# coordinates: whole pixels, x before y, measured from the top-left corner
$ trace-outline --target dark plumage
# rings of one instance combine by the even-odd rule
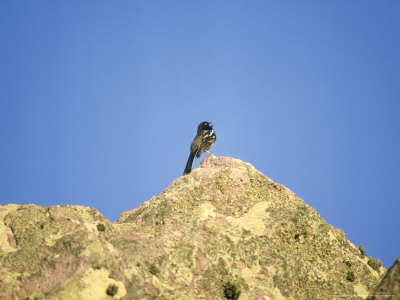
[[[198,125],[197,134],[192,143],[190,149],[190,153],[183,175],[190,174],[193,163],[195,157],[199,158],[201,154],[206,151],[212,147],[216,140],[216,136],[214,131],[212,127],[209,122],[203,122]]]

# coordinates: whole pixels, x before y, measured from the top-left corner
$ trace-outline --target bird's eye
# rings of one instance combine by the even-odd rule
[[[203,124],[207,126],[209,124],[206,122]]]

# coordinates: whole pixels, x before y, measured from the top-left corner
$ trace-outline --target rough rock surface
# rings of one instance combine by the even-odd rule
[[[385,275],[382,280],[378,285],[373,294],[374,296],[368,299],[375,300],[383,300],[387,299],[396,300],[400,300],[400,255],[392,266],[388,269]]]
[[[116,223],[111,223],[93,208],[74,206],[39,207],[34,205],[0,205],[0,299],[143,299],[235,299],[239,294],[239,299],[335,299],[347,294],[346,299],[365,299],[380,280],[386,269],[373,270],[355,246],[347,240],[344,232],[326,223],[315,210],[282,185],[275,183],[248,164],[232,158],[210,156],[189,175],[178,178],[161,194],[143,203],[140,207],[122,214]]]

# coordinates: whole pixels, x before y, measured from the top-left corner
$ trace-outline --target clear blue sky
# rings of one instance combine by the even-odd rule
[[[400,175],[399,141],[400,123],[400,1],[41,1],[0,1],[0,204],[17,203],[33,203],[41,206],[68,204],[94,207],[112,221],[116,221],[120,213],[134,208],[159,193],[182,174],[198,123],[205,120],[213,122],[218,139],[211,152],[218,156],[231,156],[250,163],[274,181],[284,184],[318,211],[327,222],[342,229],[355,245],[364,245],[369,255],[380,258],[388,268],[400,253],[399,225]]]

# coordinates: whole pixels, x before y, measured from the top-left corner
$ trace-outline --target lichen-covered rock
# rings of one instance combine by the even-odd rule
[[[0,206],[0,266],[0,299],[23,299],[27,297],[42,299],[105,299],[113,297],[127,299],[330,299],[335,295],[348,295],[347,299],[363,299],[370,293],[384,272],[382,267],[379,273],[370,267],[354,245],[348,241],[342,231],[327,224],[318,213],[285,187],[272,181],[248,164],[236,159],[210,156],[190,174],[177,179],[161,194],[144,203],[140,207],[122,214],[117,222],[112,224],[94,209],[74,206],[39,207],[32,205],[14,205]]]

